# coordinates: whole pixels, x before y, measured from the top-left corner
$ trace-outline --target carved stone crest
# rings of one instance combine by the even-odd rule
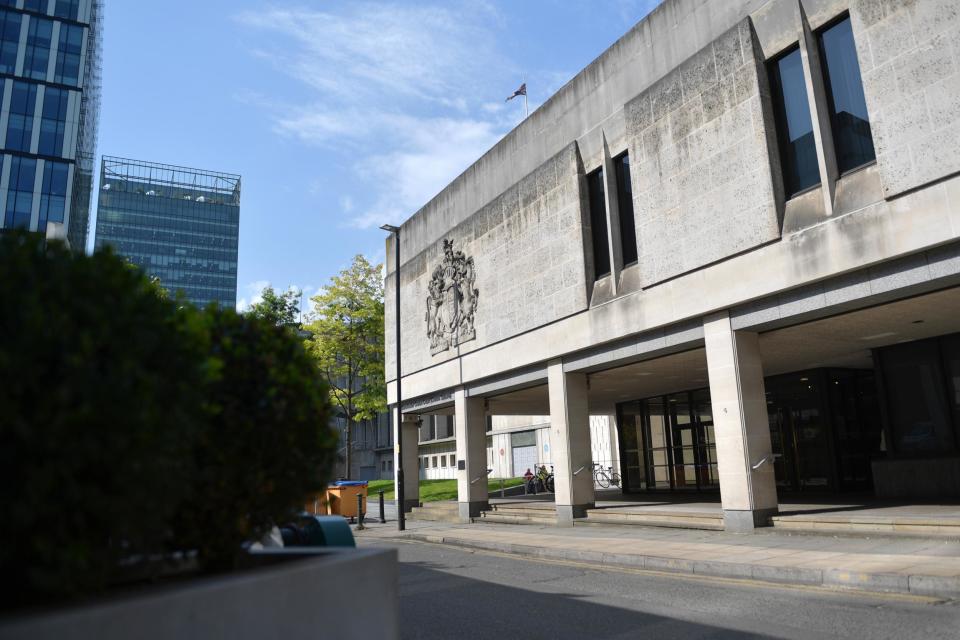
[[[475,338],[474,319],[479,292],[474,286],[475,279],[474,262],[473,257],[467,258],[462,251],[453,251],[453,241],[444,239],[443,244],[444,256],[441,263],[435,267],[428,284],[427,308],[426,313],[427,331],[432,355],[448,349]]]

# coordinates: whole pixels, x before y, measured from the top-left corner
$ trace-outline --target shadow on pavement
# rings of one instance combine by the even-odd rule
[[[695,623],[589,602],[582,595],[569,593],[542,593],[463,577],[434,569],[430,563],[406,562],[400,564],[400,581],[401,637],[407,639],[452,639],[459,640],[497,638],[546,639],[553,640],[589,638],[759,638],[769,637]]]

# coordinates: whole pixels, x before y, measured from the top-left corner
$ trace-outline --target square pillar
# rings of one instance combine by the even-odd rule
[[[405,512],[410,512],[412,508],[420,505],[419,496],[419,487],[418,450],[419,431],[417,418],[413,415],[406,414],[399,420],[399,410],[394,406],[391,417],[394,434],[394,473],[395,487],[398,487],[400,446],[401,436],[403,441],[404,497],[404,503],[402,507]],[[401,508],[398,496],[395,500],[397,508]]]
[[[591,442],[587,395],[586,373],[564,373],[561,359],[548,363],[548,383],[551,430],[551,445],[554,464],[555,499],[558,526],[572,526],[574,518],[585,517],[587,509],[593,507],[595,502],[593,478]]]
[[[752,332],[733,331],[727,311],[704,318],[704,329],[712,409],[716,439],[718,470],[725,527],[728,531],[748,532],[757,527],[769,524],[769,517],[777,513],[778,505],[771,443],[758,335]]]
[[[479,517],[482,510],[488,508],[488,476],[487,471],[485,402],[483,397],[467,397],[464,390],[460,388],[454,393],[455,413],[455,429],[457,464],[456,475],[458,492],[459,514],[461,522],[470,522],[471,518]]]

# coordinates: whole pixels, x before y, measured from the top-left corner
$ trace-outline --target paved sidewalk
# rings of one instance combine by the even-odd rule
[[[401,538],[543,558],[700,575],[911,594],[960,599],[960,541],[908,538],[858,536],[794,535],[767,530],[752,535],[721,532],[629,526],[555,528],[547,526],[483,524],[455,525],[408,520],[406,532],[397,532],[395,521],[354,532],[358,538],[371,541],[380,538]]]

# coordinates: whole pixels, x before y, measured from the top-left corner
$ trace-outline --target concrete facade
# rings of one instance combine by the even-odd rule
[[[731,528],[749,528],[777,508],[772,463],[755,464],[772,456],[763,376],[828,365],[870,370],[872,352],[900,342],[960,332],[960,298],[950,295],[936,308],[917,298],[901,311],[926,308],[936,315],[907,330],[869,309],[960,285],[960,159],[956,137],[960,128],[960,10],[950,0],[728,0],[666,0],[407,221],[400,231],[404,412],[422,414],[469,411],[491,415],[549,415],[561,521],[592,500],[573,475],[582,460],[591,463],[589,416],[616,415],[625,400],[709,387],[720,490]],[[838,172],[817,37],[822,30],[849,15],[877,160],[845,174]],[[770,61],[793,46],[800,47],[821,183],[790,198],[785,194],[769,70]],[[431,355],[424,317],[428,276],[442,260],[444,239],[475,262],[475,339]],[[613,273],[596,279],[586,175],[603,166],[609,175],[610,158],[628,152],[639,261],[618,264],[616,199],[606,198]],[[801,323],[841,316],[834,330],[871,326],[850,339],[806,344]],[[398,265],[387,259],[387,372],[389,401],[395,404],[393,274]],[[628,457],[620,428],[617,457]],[[457,460],[471,448],[461,444],[458,425]],[[476,502],[467,489],[460,501]],[[385,255],[394,256],[391,236]]]

